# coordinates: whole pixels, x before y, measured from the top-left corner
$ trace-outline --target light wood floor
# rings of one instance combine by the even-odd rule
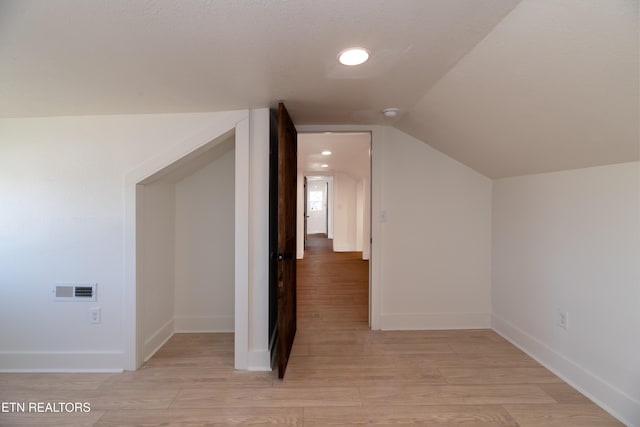
[[[271,372],[233,372],[233,336],[229,334],[176,334],[140,371],[117,374],[0,374],[0,401],[91,402],[91,412],[87,414],[58,415],[0,414],[0,426],[26,425],[149,426],[287,425],[298,426],[398,425],[402,424],[492,426],[611,426],[622,425],[583,396],[492,331],[485,330],[382,332],[369,330],[367,325],[368,265],[355,253],[331,254],[325,239],[315,237],[299,266],[299,318],[298,331],[285,380],[279,381]]]

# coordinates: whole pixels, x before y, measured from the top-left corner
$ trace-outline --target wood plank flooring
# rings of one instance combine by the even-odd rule
[[[312,236],[305,258],[298,265],[299,284],[298,331],[286,378],[280,382],[272,372],[237,372],[233,370],[233,334],[176,334],[140,371],[117,374],[0,374],[0,401],[91,402],[91,412],[84,414],[0,414],[0,426],[28,425],[49,426],[217,426],[231,425],[348,426],[376,425],[563,426],[618,426],[619,422],[512,345],[490,330],[379,332],[368,329],[368,266],[358,253],[331,253],[328,239]]]

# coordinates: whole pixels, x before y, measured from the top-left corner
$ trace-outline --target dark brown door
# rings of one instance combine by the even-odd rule
[[[272,117],[272,128],[270,146],[270,288],[275,301],[274,319],[276,342],[272,349],[276,352],[275,357],[279,378],[283,378],[295,336],[296,330],[296,212],[297,158],[297,132],[284,105],[280,102],[276,117]],[[277,133],[273,128],[275,124]]]

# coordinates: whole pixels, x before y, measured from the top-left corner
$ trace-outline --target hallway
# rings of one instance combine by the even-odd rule
[[[318,234],[308,236],[308,245],[303,259],[297,261],[298,333],[296,341],[303,335],[320,331],[345,330],[359,330],[368,329],[368,322],[369,262],[362,259],[361,252],[344,252],[338,253],[332,251],[332,240]]]

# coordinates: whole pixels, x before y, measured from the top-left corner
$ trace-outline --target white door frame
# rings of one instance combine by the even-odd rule
[[[124,268],[124,349],[122,365],[126,370],[135,370],[143,364],[142,339],[138,317],[140,308],[137,285],[136,204],[136,187],[140,182],[188,156],[192,156],[228,138],[230,134],[235,133],[235,321],[234,329],[235,341],[234,355],[236,369],[247,369],[249,354],[249,205],[250,159],[249,146],[250,142],[249,109],[220,113],[214,117],[209,125],[184,141],[180,141],[160,153],[156,153],[141,165],[128,173],[125,178]]]
[[[384,136],[384,127],[372,125],[297,125],[296,127],[299,133],[344,132],[367,132],[371,134],[371,166],[370,170],[371,220],[371,239],[369,267],[369,324],[372,330],[380,330],[382,275],[382,246],[383,236],[380,221],[376,221],[377,216],[382,210],[382,155]]]

